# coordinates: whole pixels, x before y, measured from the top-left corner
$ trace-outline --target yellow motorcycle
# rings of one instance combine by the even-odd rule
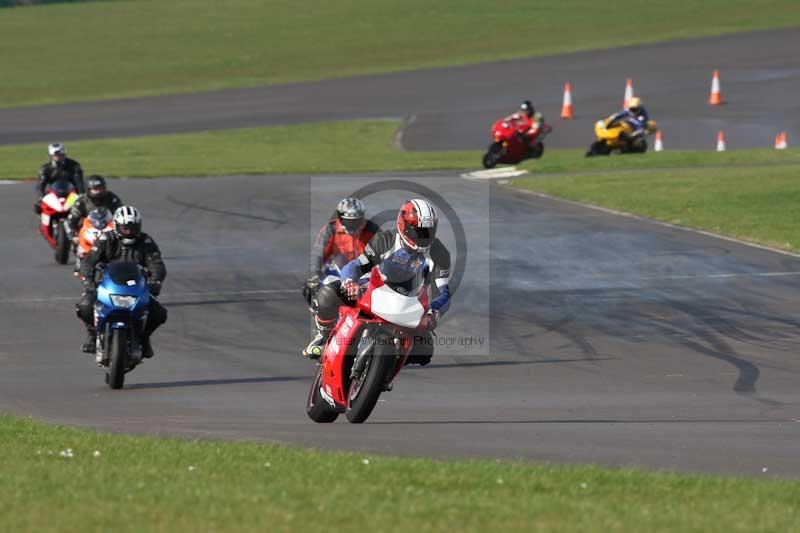
[[[649,119],[645,125],[630,116],[613,115],[603,120],[598,121],[595,125],[595,133],[597,140],[591,145],[586,153],[586,157],[601,155],[609,155],[614,151],[621,153],[644,153],[647,149],[646,135],[656,132],[656,122]]]

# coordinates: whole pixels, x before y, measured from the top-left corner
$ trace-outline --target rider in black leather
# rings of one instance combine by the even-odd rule
[[[48,185],[59,180],[66,180],[72,182],[78,194],[83,194],[85,190],[83,176],[83,171],[79,163],[75,160],[66,157],[67,152],[65,144],[60,143],[53,143],[48,146],[48,150],[50,161],[42,165],[39,170],[38,179],[36,186],[37,196],[37,201],[34,205],[34,210],[38,215],[41,209],[40,204],[42,198]]]
[[[114,214],[115,229],[101,234],[90,251],[81,263],[80,274],[84,284],[84,292],[80,300],[76,305],[76,314],[86,324],[87,338],[82,348],[83,352],[94,353],[96,349],[96,335],[93,310],[96,297],[94,278],[95,265],[115,261],[135,263],[145,268],[148,275],[148,286],[151,296],[147,319],[142,336],[142,357],[153,357],[153,352],[150,340],[151,334],[167,320],[167,310],[155,298],[160,293],[162,283],[167,273],[159,248],[151,237],[141,231],[141,217],[137,209],[130,206],[121,206]]]

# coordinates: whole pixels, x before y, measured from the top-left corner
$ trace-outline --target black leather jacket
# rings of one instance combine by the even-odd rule
[[[96,264],[117,261],[134,263],[144,267],[149,273],[148,283],[151,287],[151,292],[157,295],[160,289],[161,282],[166,278],[167,272],[158,246],[149,235],[142,232],[132,245],[124,245],[115,232],[109,231],[101,234],[88,254],[81,262],[80,273],[86,288],[90,290],[94,290],[94,272]]]
[[[43,164],[40,168],[36,188],[39,199],[43,196],[47,185],[61,179],[65,179],[73,183],[78,194],[83,194],[85,190],[83,175],[83,171],[79,163],[72,159],[66,158],[60,167],[50,162]]]

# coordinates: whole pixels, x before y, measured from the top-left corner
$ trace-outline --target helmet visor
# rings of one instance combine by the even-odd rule
[[[409,240],[419,247],[426,248],[430,246],[435,236],[435,231],[431,228],[418,228],[408,225],[406,229],[405,233]]]
[[[134,238],[138,236],[140,232],[141,226],[140,224],[130,223],[132,224],[123,224],[117,226],[117,230],[120,236],[124,238]]]
[[[360,217],[358,218],[340,218],[340,221],[343,227],[351,234],[355,234],[360,230],[364,223],[364,217]]]

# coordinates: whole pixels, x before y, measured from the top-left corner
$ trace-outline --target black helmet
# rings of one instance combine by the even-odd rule
[[[520,110],[524,113],[530,118],[535,114],[535,109],[533,105],[530,100],[524,100],[520,106]]]
[[[102,199],[105,195],[107,191],[106,181],[101,175],[90,175],[86,181],[86,190],[89,197],[94,200]]]

